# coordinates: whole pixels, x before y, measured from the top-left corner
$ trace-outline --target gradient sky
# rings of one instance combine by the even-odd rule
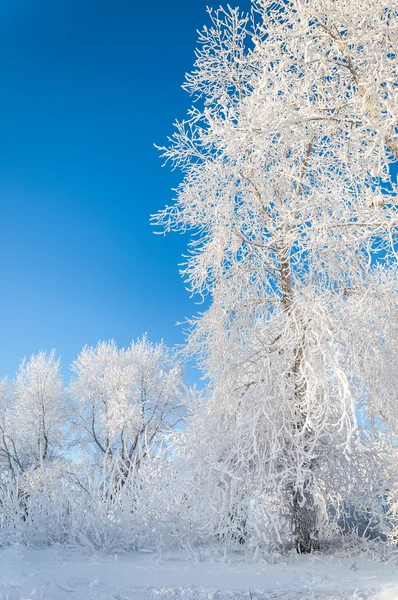
[[[0,274],[1,278],[0,313],[0,375],[14,375],[22,356],[55,347],[65,367],[75,358],[84,344],[112,338],[122,346],[146,331],[154,342],[163,338],[169,346],[183,341],[182,328],[174,325],[198,310],[179,277],[178,266],[187,240],[178,235],[154,236],[148,216],[169,202],[180,175],[162,167],[154,143],[164,144],[176,118],[183,118],[191,100],[181,88],[185,72],[192,68],[198,28],[206,22],[206,0],[155,0],[150,2],[127,0],[0,0],[0,75],[3,89],[0,98]]]

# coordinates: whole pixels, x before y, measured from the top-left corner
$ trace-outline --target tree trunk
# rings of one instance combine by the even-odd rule
[[[318,548],[317,510],[312,483],[313,483],[312,476],[307,476],[300,488],[293,486],[292,493],[292,529],[296,551],[302,554],[309,553]],[[302,432],[306,421],[306,416],[302,408],[307,391],[307,382],[300,371],[304,357],[304,341],[306,329],[304,324],[301,338],[296,351],[295,361],[293,369],[294,383],[294,401],[296,416],[296,422],[295,427],[298,432]],[[308,459],[304,465],[313,474],[314,466],[314,460]],[[304,435],[305,440],[309,440],[311,433],[305,430]]]
[[[304,484],[304,490],[302,491],[297,489],[293,491],[293,502],[292,527],[296,551],[301,554],[310,553],[319,548],[317,522],[317,509],[314,500],[313,492],[309,488],[309,479]]]
[[[311,483],[311,477],[307,477],[300,488],[293,482],[288,488],[292,510],[292,533],[296,550],[300,553],[310,553],[318,547],[318,538],[317,519],[318,513]],[[293,403],[297,421],[294,425],[296,432],[302,432],[306,419],[306,415],[302,409],[307,391],[307,383],[301,372],[304,355],[304,349],[306,325],[302,324],[303,329],[295,351],[294,363],[289,375],[294,381]],[[293,289],[290,264],[290,254],[288,246],[281,246],[279,253],[280,273],[281,281],[282,301],[286,318],[290,320],[293,307]],[[307,466],[308,470],[313,471],[313,461],[309,460]]]

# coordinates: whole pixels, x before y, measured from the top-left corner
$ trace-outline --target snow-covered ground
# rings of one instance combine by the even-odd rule
[[[52,549],[43,550],[1,549],[0,554],[0,600],[35,600],[40,598],[58,600],[272,600],[398,600],[398,566],[332,557],[293,557],[277,564],[245,563],[239,555],[224,561],[196,561],[192,558],[188,560],[181,554],[168,552],[160,554],[146,552],[128,553],[123,555],[93,556],[80,552],[70,552]]]

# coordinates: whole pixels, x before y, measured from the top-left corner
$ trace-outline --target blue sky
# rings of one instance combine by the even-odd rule
[[[0,313],[0,375],[13,375],[23,355],[55,347],[66,367],[74,359],[84,344],[96,344],[98,340],[114,338],[121,346],[145,332],[155,341],[163,339],[170,345],[183,341],[182,329],[174,325],[198,309],[186,291],[177,269],[187,240],[178,235],[154,236],[148,216],[169,202],[180,175],[162,167],[154,143],[164,143],[176,118],[183,118],[191,100],[181,88],[185,72],[192,67],[198,29],[206,22],[206,0],[178,0],[143,2],[128,0],[5,0],[0,1],[0,75],[3,89],[0,98],[0,274],[1,278]]]

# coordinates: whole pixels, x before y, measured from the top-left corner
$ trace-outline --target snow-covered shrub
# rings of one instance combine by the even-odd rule
[[[0,486],[0,505],[1,511],[0,532],[0,543],[5,545],[16,543],[37,546],[67,542],[71,523],[69,507],[69,498],[74,495],[75,491],[65,475],[67,467],[63,464],[53,463],[40,470],[27,471],[15,479],[10,479],[6,485]]]
[[[57,464],[48,465],[42,470],[27,472],[15,481],[11,481],[0,487],[0,544],[5,545],[16,543],[31,546],[41,546],[55,544],[77,545],[89,548],[94,551],[113,552],[134,548],[139,533],[135,528],[142,526],[136,514],[138,478],[141,476],[136,472],[135,481],[128,479],[122,487],[118,489],[108,470],[100,471],[85,463]]]

